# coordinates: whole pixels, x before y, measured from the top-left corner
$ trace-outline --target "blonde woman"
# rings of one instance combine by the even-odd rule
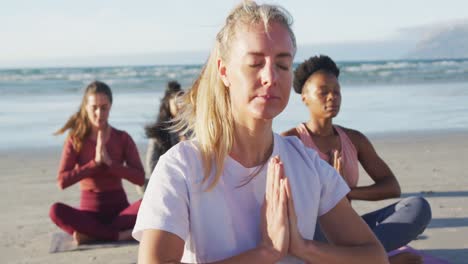
[[[197,82],[185,95],[187,104],[181,113],[181,126],[193,131],[193,139],[179,143],[162,156],[156,166],[142,202],[133,234],[140,242],[138,263],[277,263],[386,263],[384,250],[363,221],[352,209],[346,198],[349,188],[335,170],[295,138],[286,139],[272,132],[272,121],[287,105],[292,83],[292,64],[296,49],[295,38],[290,26],[291,20],[286,11],[281,7],[247,1],[233,9],[216,39],[216,44]],[[328,237],[334,245],[312,241],[318,219]]]

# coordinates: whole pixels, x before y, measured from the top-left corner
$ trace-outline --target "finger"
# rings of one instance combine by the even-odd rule
[[[330,157],[331,161],[330,163],[335,169],[336,167],[336,154],[334,150],[332,150],[330,154],[331,158]]]
[[[297,217],[295,212],[294,201],[290,184],[289,178],[286,178],[285,181],[285,187],[287,195],[288,201],[288,214],[290,218],[290,224],[291,222],[294,226],[297,222]]]
[[[342,170],[341,157],[338,157],[336,161],[336,165],[337,164],[335,168],[336,168],[336,169],[340,174],[340,175],[342,174]]]
[[[336,150],[333,151],[334,167],[337,168],[338,164],[338,151]]]
[[[267,175],[266,184],[266,188],[265,197],[267,201],[271,201],[273,186],[273,169],[274,171],[273,163],[274,165],[273,160],[275,158],[271,158],[268,164]]]
[[[98,130],[97,138],[96,140],[97,146],[101,147],[102,143],[102,135],[101,137],[102,133],[101,130]]]
[[[280,192],[279,199],[280,203],[279,204],[279,212],[281,212],[281,215],[284,220],[287,220],[288,211],[287,202],[287,196],[286,192],[285,179],[281,179],[279,184],[280,188]]]
[[[275,204],[278,202],[280,193],[280,188],[279,170],[279,166],[276,156],[273,161],[274,170],[273,171],[273,193],[272,191],[273,198],[273,202],[274,200]]]
[[[292,201],[292,194],[290,189],[288,185],[288,183],[286,183],[286,195],[288,207],[288,214],[290,223],[291,223],[291,219],[292,207],[293,206]],[[286,182],[288,181],[287,177],[286,179],[285,178]]]
[[[284,168],[284,164],[280,161],[278,164],[278,174],[280,179],[284,179],[286,177],[285,174]]]

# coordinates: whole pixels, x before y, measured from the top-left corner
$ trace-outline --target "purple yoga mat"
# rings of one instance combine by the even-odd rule
[[[448,261],[440,259],[426,253],[421,252],[415,249],[408,246],[405,246],[398,249],[392,251],[387,254],[390,256],[404,252],[411,252],[419,255],[423,257],[423,263],[426,264],[450,264]]]

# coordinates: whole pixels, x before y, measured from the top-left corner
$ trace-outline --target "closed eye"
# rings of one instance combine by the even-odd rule
[[[288,65],[278,64],[277,63],[277,67],[283,70],[289,71],[287,70],[289,70],[289,66]]]
[[[249,67],[255,68],[260,67],[264,64],[262,63],[251,63],[253,64],[249,64]]]

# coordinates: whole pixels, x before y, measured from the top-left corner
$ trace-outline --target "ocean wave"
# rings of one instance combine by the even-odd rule
[[[75,93],[81,92],[88,83],[94,80],[101,80],[107,82],[113,89],[127,91],[143,90],[154,91],[162,91],[169,80],[178,80],[183,87],[189,87],[196,78],[202,69],[201,65],[162,65],[160,66],[138,66],[104,67],[62,68],[14,69],[0,70],[0,94],[22,93],[54,93],[58,92]],[[342,73],[340,80],[344,85],[363,84],[371,83],[376,84],[401,83],[453,82],[468,81],[468,60],[452,60],[419,61],[410,60],[406,61],[346,62],[339,63]]]

